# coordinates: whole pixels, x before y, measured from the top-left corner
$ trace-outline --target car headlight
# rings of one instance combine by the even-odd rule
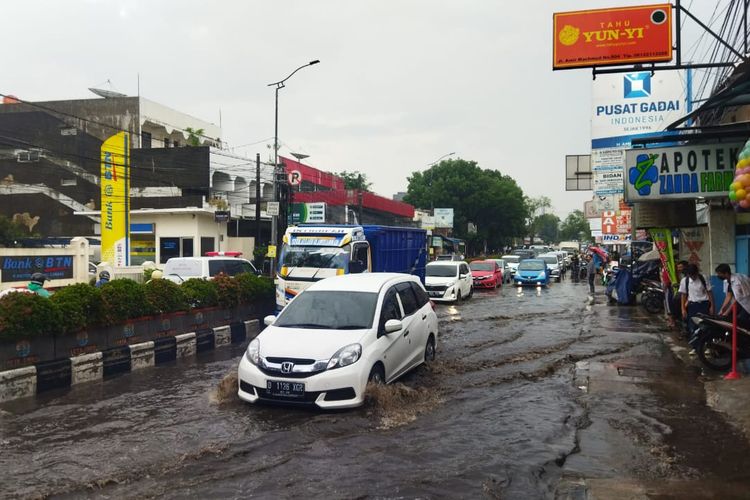
[[[348,366],[356,362],[361,357],[362,347],[360,344],[350,344],[340,349],[332,356],[327,365],[327,369],[331,369]]]
[[[257,366],[259,363],[260,356],[259,355],[259,340],[260,339],[256,338],[251,341],[247,348],[245,355],[248,361]]]

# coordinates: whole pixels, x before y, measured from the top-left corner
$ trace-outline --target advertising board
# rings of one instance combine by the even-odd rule
[[[708,144],[662,148],[627,150],[626,157],[627,180],[626,185],[626,199],[631,202],[650,201],[664,201],[680,199],[711,198],[727,198],[729,186],[733,181],[736,159],[743,146],[741,143],[715,143]]]
[[[435,228],[453,228],[454,208],[434,208],[434,220]]]
[[[127,132],[119,132],[102,143],[101,150],[100,188],[101,192],[101,259],[118,267],[129,265],[130,249],[129,217],[130,209],[130,138]]]
[[[683,71],[660,71],[653,74],[649,72],[598,75],[592,83],[592,98],[591,127],[592,149],[615,148],[629,149],[632,139],[664,134],[663,129],[687,113],[687,94],[684,82],[690,77]]]
[[[563,69],[650,62],[669,62],[672,58],[672,31],[671,4],[663,4],[613,8],[556,13],[553,16],[553,69]]]
[[[624,192],[624,150],[620,149],[602,149],[593,151],[591,156],[593,176],[593,190],[595,196],[603,196],[620,194]]]

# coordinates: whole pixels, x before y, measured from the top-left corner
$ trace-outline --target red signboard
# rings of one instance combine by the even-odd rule
[[[559,69],[616,65],[635,63],[672,61],[672,21],[670,4],[652,5],[556,13],[553,17],[554,38],[553,61],[553,69]]]
[[[615,211],[604,211],[602,214],[602,234],[618,234],[617,225],[617,217]]]

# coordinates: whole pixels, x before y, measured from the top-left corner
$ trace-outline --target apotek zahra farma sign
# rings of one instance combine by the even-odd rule
[[[626,154],[626,196],[629,201],[657,201],[678,199],[711,198],[727,197],[729,185],[733,182],[736,159],[743,146],[739,143],[727,143],[647,149],[629,149]]]

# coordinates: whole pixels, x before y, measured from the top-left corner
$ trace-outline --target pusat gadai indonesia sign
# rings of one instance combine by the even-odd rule
[[[553,69],[563,69],[650,62],[666,62],[672,60],[672,25],[670,4],[653,5],[555,13],[553,19],[554,38],[553,45]]]

